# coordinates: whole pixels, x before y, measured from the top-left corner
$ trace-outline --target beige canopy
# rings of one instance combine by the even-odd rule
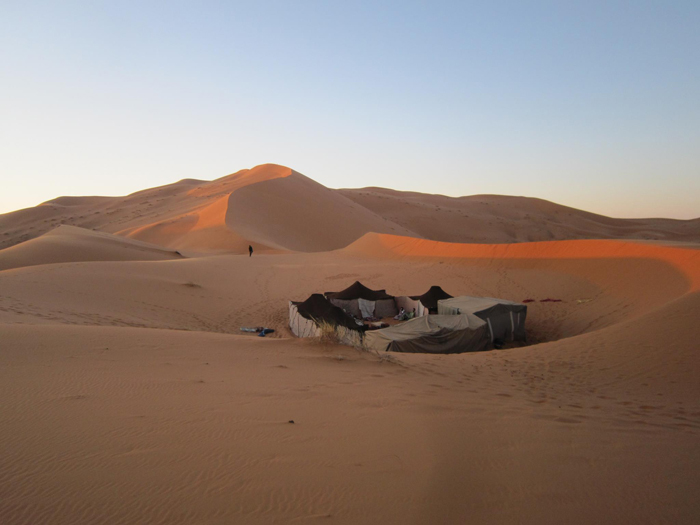
[[[364,339],[364,344],[367,349],[379,352],[388,351],[418,353],[457,353],[486,350],[491,344],[486,322],[471,314],[464,315],[433,315],[416,318],[388,328],[366,332]]]

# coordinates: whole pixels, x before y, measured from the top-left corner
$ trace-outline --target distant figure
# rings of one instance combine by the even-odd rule
[[[249,257],[252,257],[253,252],[253,248],[252,245],[249,245]]]

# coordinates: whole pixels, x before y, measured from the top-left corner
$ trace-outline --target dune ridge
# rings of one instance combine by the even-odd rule
[[[391,234],[449,242],[474,243],[507,243],[590,238],[618,238],[659,240],[681,242],[700,242],[700,219],[685,221],[665,219],[613,219],[534,198],[482,195],[456,198],[375,188],[332,190],[285,166],[264,164],[210,181],[187,179],[168,185],[140,191],[125,197],[58,197],[36,207],[0,215],[0,249],[34,238],[62,224],[66,224],[138,239],[172,249],[214,253],[244,253],[249,244],[259,251],[278,250],[316,252],[343,248],[370,232]]]

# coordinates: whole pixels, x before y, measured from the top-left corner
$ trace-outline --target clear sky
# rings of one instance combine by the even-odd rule
[[[486,193],[532,196],[616,217],[657,217],[692,218],[700,216],[700,1],[455,1],[227,1],[57,1],[0,0],[0,213],[34,205],[60,195],[121,195],[186,178],[211,179],[268,161],[288,166],[330,187],[380,186],[456,196]]]

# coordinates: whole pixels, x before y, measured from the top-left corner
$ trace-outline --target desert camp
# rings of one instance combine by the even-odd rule
[[[434,285],[422,295],[406,296],[392,296],[384,290],[373,290],[357,281],[341,292],[328,292],[324,295],[314,293],[304,302],[289,301],[289,327],[296,337],[318,337],[324,332],[334,331],[339,342],[353,346],[359,346],[377,352],[384,351],[421,353],[460,353],[486,350],[495,347],[501,347],[507,341],[525,341],[526,305],[502,299],[461,296],[456,298]]]

